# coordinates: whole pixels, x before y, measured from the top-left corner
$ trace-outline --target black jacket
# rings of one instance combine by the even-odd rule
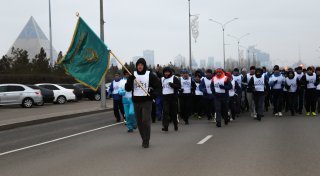
[[[178,92],[181,88],[181,84],[179,78],[178,79],[175,75],[173,78],[173,82],[172,87],[174,90],[174,94],[163,95],[164,100],[165,99],[169,99],[176,98],[178,97]]]
[[[264,90],[263,92],[257,91],[255,91],[254,81],[254,77],[251,78],[248,85],[248,91],[249,89],[251,93],[252,91],[254,95],[266,95],[269,91],[270,89],[268,79],[265,75],[264,80]]]
[[[132,91],[133,96],[132,97],[133,102],[140,102],[151,101],[157,97],[161,94],[161,83],[157,76],[151,71],[150,70],[149,79],[149,86],[148,90],[147,90],[150,95],[151,96],[134,96],[134,82],[135,78],[134,76],[130,76],[125,85],[125,90],[128,91]],[[146,61],[142,58],[141,58],[137,61],[136,66],[141,63],[142,64],[144,65],[144,69],[142,72],[138,72],[137,70],[138,75],[143,75],[145,74],[147,70]]]

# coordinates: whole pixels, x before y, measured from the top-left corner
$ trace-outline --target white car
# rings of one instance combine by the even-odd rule
[[[35,104],[40,104],[43,102],[43,98],[40,90],[35,90],[27,86],[19,84],[0,84],[0,105],[16,105],[18,104],[26,108],[30,108]]]
[[[36,86],[37,86],[51,90],[54,92],[54,98],[55,96],[54,103],[62,104],[64,104],[68,101],[75,101],[76,99],[76,97],[74,93],[74,89],[67,89],[63,87],[56,84],[46,83],[42,83],[40,84],[36,84]]]

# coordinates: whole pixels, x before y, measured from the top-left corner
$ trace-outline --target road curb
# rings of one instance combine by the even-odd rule
[[[108,109],[99,110],[84,112],[72,114],[55,116],[53,117],[48,117],[48,118],[32,120],[23,122],[19,122],[11,124],[1,125],[0,127],[0,131],[2,131],[23,127],[40,124],[57,121],[62,120],[79,117],[83,116],[88,115],[105,112],[109,112],[113,110],[112,108],[108,108]]]

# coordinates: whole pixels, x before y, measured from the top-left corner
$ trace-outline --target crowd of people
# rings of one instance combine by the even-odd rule
[[[226,126],[232,121],[239,117],[241,113],[249,112],[252,118],[260,122],[264,116],[264,112],[269,111],[271,104],[273,108],[273,115],[277,117],[292,116],[303,113],[304,106],[306,115],[315,117],[320,111],[320,67],[315,68],[311,66],[304,70],[302,67],[282,69],[276,64],[269,73],[265,67],[261,68],[251,66],[249,72],[245,69],[234,68],[231,73],[219,68],[214,70],[208,69],[204,72],[199,69],[193,73],[183,68],[178,74],[171,67],[165,67],[162,72],[153,72],[147,69],[147,62],[141,57],[136,64],[136,71],[131,75],[128,71],[124,71],[122,79],[121,73],[117,73],[110,87],[109,93],[112,95],[114,103],[114,114],[118,122],[120,122],[120,111],[125,119],[129,133],[138,128],[142,139],[142,145],[145,149],[149,147],[151,122],[162,121],[162,131],[166,132],[169,131],[169,124],[172,123],[175,131],[178,131],[179,118],[187,125],[189,124],[189,118],[193,116],[200,119],[205,116],[210,121],[214,121],[217,127],[221,127],[223,122]]]

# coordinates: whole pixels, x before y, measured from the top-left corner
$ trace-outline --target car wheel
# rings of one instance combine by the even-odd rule
[[[101,95],[99,94],[95,94],[94,96],[94,100],[99,101],[101,100]]]
[[[59,96],[57,99],[57,103],[60,104],[65,104],[66,102],[66,98],[63,96]]]
[[[22,102],[22,106],[25,108],[31,108],[32,107],[34,102],[33,101],[32,99],[28,98],[24,99]]]

